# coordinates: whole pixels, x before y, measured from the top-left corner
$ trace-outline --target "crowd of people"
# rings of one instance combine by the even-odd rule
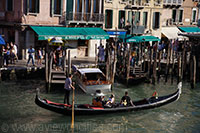
[[[15,64],[16,61],[18,61],[18,57],[17,55],[18,51],[18,47],[15,43],[14,45],[11,41],[11,43],[7,43],[4,47],[4,45],[2,45],[1,50],[1,55],[3,58],[2,62],[3,60],[3,65],[4,67],[8,67],[8,64]]]
[[[120,103],[116,103],[115,100],[115,95],[113,94],[111,94],[109,98],[106,100],[105,99],[105,95],[104,97],[103,93],[98,93],[96,94],[96,98],[93,99],[92,103],[94,106],[103,107],[108,107],[108,108],[120,106],[121,107],[135,106],[134,105],[131,99],[128,95],[128,93],[126,90],[125,94],[121,99]]]
[[[63,56],[63,51],[61,46],[57,47],[59,48],[54,49],[52,54],[53,58],[53,69],[55,69],[57,71],[63,68],[60,66],[62,66]]]
[[[1,45],[0,51],[0,55],[1,59],[0,61],[1,67],[8,67],[10,63],[11,64],[16,64],[16,61],[17,63],[19,59],[18,56],[18,48],[17,44],[15,44],[11,42],[12,43],[8,43],[5,45]],[[30,61],[32,61],[32,65],[35,66],[35,55],[38,60],[37,65],[40,66],[42,65],[43,53],[42,48],[38,48],[36,52],[35,50],[31,45],[27,52],[28,56],[28,60],[26,64],[28,66]]]

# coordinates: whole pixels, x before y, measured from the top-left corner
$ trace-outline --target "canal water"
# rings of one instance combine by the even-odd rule
[[[74,132],[100,133],[115,132],[128,132],[132,133],[135,132],[142,133],[165,132],[174,133],[172,132],[181,133],[200,133],[200,86],[198,83],[195,89],[190,89],[189,83],[183,83],[183,87],[181,96],[179,100],[170,104],[154,109],[135,112],[122,113],[91,116],[75,116],[75,127]],[[51,93],[47,94],[45,92],[45,85],[44,81],[38,80],[25,80],[21,81],[5,81],[0,83],[0,132],[6,132],[10,133],[15,132],[29,132],[27,133],[36,132],[70,132],[71,116],[65,116],[49,111],[39,107],[34,103],[35,93],[35,88],[40,88],[41,92],[41,97],[57,102],[63,102],[64,94],[62,86],[56,86]],[[171,85],[170,83],[161,82],[155,86],[150,84],[142,83],[138,85],[127,88],[125,86],[115,83],[113,91],[117,101],[122,97],[125,91],[128,91],[132,99],[136,100],[150,97],[155,90],[156,89],[159,95],[165,95],[176,91],[176,84]],[[75,99],[75,103],[91,103],[92,97],[83,93],[79,90],[76,90]]]

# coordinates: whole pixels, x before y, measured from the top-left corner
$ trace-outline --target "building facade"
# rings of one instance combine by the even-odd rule
[[[197,0],[185,0],[182,5],[182,6],[180,7],[184,9],[183,18],[183,25],[186,26],[196,26],[198,22],[198,21],[200,18],[200,14],[199,1]]]
[[[125,31],[124,26],[129,25],[129,24],[134,26],[132,27],[140,26],[144,26],[145,30],[143,34],[148,34],[153,35],[160,38],[161,34],[161,19],[162,10],[163,6],[162,1],[156,0],[158,1],[148,0],[105,0],[104,9],[105,18],[105,22],[104,29],[107,31],[114,31],[117,33],[116,31]],[[132,32],[134,35],[134,28]]]
[[[32,44],[35,48],[40,47],[44,47],[48,44],[46,40],[39,41],[37,38],[37,34],[29,26],[45,26],[68,27],[103,27],[104,19],[103,11],[104,1],[102,0],[1,0],[0,5],[0,32],[4,37],[6,42],[13,42],[18,45],[19,51],[19,56],[23,59],[27,58],[27,50]],[[72,44],[76,48],[72,50],[72,56],[87,56],[94,57],[95,55],[94,50],[95,52],[95,44],[99,45],[101,41],[101,43],[105,43],[105,40],[68,40],[68,43]]]

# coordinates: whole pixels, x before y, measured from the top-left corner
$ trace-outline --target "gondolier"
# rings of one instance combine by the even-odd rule
[[[72,84],[72,76],[70,73],[69,76],[66,78],[64,87],[65,91],[64,104],[68,103],[66,104],[70,105],[69,102],[70,93],[71,89],[75,89],[73,85]]]

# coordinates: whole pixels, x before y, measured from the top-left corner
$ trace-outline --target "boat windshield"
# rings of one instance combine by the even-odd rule
[[[85,75],[88,81],[89,80],[106,80],[102,73],[85,73]]]

